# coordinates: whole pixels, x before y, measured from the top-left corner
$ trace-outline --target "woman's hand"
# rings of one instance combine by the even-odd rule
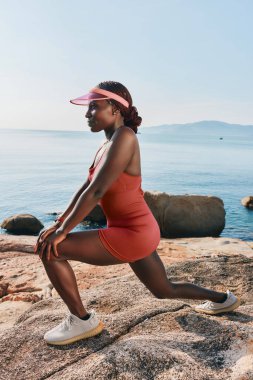
[[[42,239],[41,243],[39,243],[38,249],[39,253],[39,257],[42,258],[43,254],[46,255],[47,260],[50,260],[50,255],[51,257],[52,253],[57,257],[59,257],[59,255],[57,249],[57,245],[65,239],[67,235],[66,233],[59,229],[54,232],[50,235],[45,238]]]
[[[54,232],[60,227],[62,223],[59,221],[58,220],[55,224],[47,228],[42,230],[39,235],[36,243],[34,247],[34,252],[35,254],[37,250],[39,245],[43,242],[45,238]]]

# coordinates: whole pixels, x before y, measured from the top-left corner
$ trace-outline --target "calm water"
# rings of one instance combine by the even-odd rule
[[[142,128],[137,136],[140,144],[142,167],[142,190],[160,190],[174,195],[185,194],[214,195],[222,198],[226,212],[226,225],[221,236],[240,238],[244,240],[253,240],[253,212],[243,207],[240,202],[242,197],[253,194],[253,178],[252,174],[253,154],[253,128],[252,134],[244,133],[243,129],[237,134],[228,135],[222,140],[218,139],[221,134],[195,131],[189,134],[179,133],[176,128],[162,134],[159,130]],[[92,163],[96,151],[104,139],[104,133],[83,132],[31,130],[10,130],[0,129],[0,187],[1,191],[0,210],[0,223],[5,218],[17,213],[29,213],[41,220],[45,227],[49,226],[56,217],[47,213],[64,211],[73,195],[86,179],[88,175],[88,168]],[[86,227],[77,226],[74,230],[80,230]],[[0,229],[0,233],[6,233],[5,229]]]

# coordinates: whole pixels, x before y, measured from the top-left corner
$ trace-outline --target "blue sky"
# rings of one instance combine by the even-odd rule
[[[72,105],[69,100],[82,95],[101,81],[112,80],[121,82],[128,88],[132,96],[134,104],[143,120],[142,127],[164,124],[192,122],[202,120],[219,120],[232,123],[253,124],[253,26],[252,22],[253,0],[155,0],[130,0],[126,1],[114,0],[105,1],[67,0],[0,0],[0,24],[1,72],[0,99],[1,103],[0,128],[54,129],[65,130],[88,130],[85,114],[87,107]]]

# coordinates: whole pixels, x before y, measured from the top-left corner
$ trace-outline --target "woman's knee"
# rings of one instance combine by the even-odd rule
[[[41,258],[42,263],[45,265],[50,265],[50,263],[58,261],[60,261],[60,259],[54,255],[52,254],[51,253],[48,259],[48,256],[45,254],[43,254]]]
[[[152,292],[155,297],[159,299],[175,298],[174,297],[174,293],[175,295],[174,289],[175,291],[173,284],[169,280],[165,283],[167,284],[163,284],[157,289]]]
[[[47,249],[45,249],[41,257],[40,257],[43,264],[49,264],[53,262],[66,260],[64,257],[64,252],[66,252],[66,247],[64,243],[64,240],[57,245],[56,249],[55,251],[51,245],[51,247],[50,251],[47,251]]]

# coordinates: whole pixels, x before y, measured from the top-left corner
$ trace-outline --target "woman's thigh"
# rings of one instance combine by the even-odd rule
[[[83,231],[73,232],[68,233],[65,239],[57,245],[57,250],[59,257],[53,256],[53,260],[59,261],[64,260],[74,260],[90,264],[103,266],[104,265],[123,264],[124,262],[115,257],[110,253],[106,249],[103,245],[99,237],[98,231],[97,229]]]

